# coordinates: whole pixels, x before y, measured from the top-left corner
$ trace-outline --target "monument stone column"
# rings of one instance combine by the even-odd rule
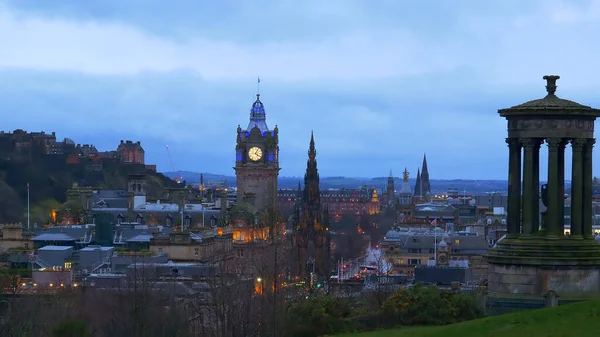
[[[539,208],[540,198],[540,190],[539,167],[539,161],[540,147],[543,141],[542,139],[535,139],[534,142],[533,165],[534,174],[533,181],[533,189],[532,202],[533,214],[532,233],[537,234],[540,228],[540,212]]]
[[[558,178],[558,184],[559,184],[557,192],[558,203],[558,223],[557,234],[560,236],[564,236],[564,223],[565,193],[565,154],[565,148],[568,141],[567,139],[561,139],[558,150],[558,160],[557,164]]]
[[[594,239],[593,228],[593,220],[592,197],[592,189],[593,175],[592,171],[593,167],[592,160],[593,147],[595,143],[595,139],[591,138],[586,140],[587,141],[583,154],[583,185],[584,189],[583,198],[583,235],[584,239]]]
[[[563,140],[559,138],[547,138],[548,150],[548,214],[547,218],[548,220],[546,237],[551,239],[558,238],[558,234],[560,223],[560,214],[561,216],[559,198],[560,189],[559,174],[559,152],[562,147]]]
[[[507,138],[506,141],[509,148],[509,170],[508,185],[507,230],[507,238],[515,238],[519,236],[520,232],[521,204],[521,144],[518,138]]]
[[[535,175],[534,158],[537,148],[536,144],[537,140],[529,138],[519,139],[524,150],[523,161],[523,191],[522,198],[523,196],[522,208],[522,232],[520,236],[522,238],[526,238],[531,237],[533,229],[534,218],[538,218],[539,214],[534,214],[534,207],[533,203],[534,197],[538,195],[536,187],[537,184],[534,183]]]
[[[572,140],[572,173],[571,196],[571,225],[570,238],[575,240],[584,238],[582,235],[583,231],[583,216],[584,186],[583,153],[587,140],[579,138]]]

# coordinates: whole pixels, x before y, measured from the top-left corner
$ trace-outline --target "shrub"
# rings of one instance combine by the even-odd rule
[[[476,318],[482,316],[482,311],[477,305],[475,296],[472,294],[440,290],[433,286],[424,286],[419,284],[411,289],[400,289],[397,291],[385,301],[381,308],[382,319],[387,326],[400,325],[443,325]]]
[[[348,301],[341,299],[325,295],[319,295],[299,302],[293,305],[289,310],[285,336],[296,337],[305,337],[318,336],[343,332],[352,331],[352,328],[348,326],[348,321],[346,320],[350,315],[352,311]]]

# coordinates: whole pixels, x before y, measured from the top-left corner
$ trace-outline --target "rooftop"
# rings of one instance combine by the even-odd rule
[[[38,249],[38,251],[65,251],[71,249],[73,249],[73,246],[54,246],[48,245],[50,246],[45,246]]]
[[[77,240],[73,237],[64,233],[44,233],[38,235],[31,239],[34,241],[73,241]]]
[[[98,251],[96,250],[105,251],[109,251],[114,250],[115,247],[105,247],[93,246],[89,246],[79,250],[82,251]]]

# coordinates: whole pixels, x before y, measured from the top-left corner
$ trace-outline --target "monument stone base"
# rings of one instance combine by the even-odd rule
[[[503,297],[508,296],[528,296],[539,297],[553,291],[563,298],[573,296],[577,297],[600,293],[600,244],[594,240],[580,240],[564,238],[558,239],[534,238],[530,239],[505,239],[499,242],[496,247],[491,249],[486,257],[489,263],[488,282],[488,295]]]

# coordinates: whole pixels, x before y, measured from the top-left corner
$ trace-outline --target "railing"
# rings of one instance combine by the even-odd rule
[[[51,268],[52,266],[46,262],[37,255],[34,255],[34,258],[32,262],[36,264],[40,267],[43,268]]]
[[[119,233],[118,236],[116,231],[114,237],[113,239],[113,243],[116,244],[121,244],[123,242],[122,231],[117,233]]]
[[[101,267],[105,265],[110,265],[111,263],[111,258],[110,256],[106,256],[101,260],[95,263],[92,267],[90,271],[90,273],[93,273]]]

